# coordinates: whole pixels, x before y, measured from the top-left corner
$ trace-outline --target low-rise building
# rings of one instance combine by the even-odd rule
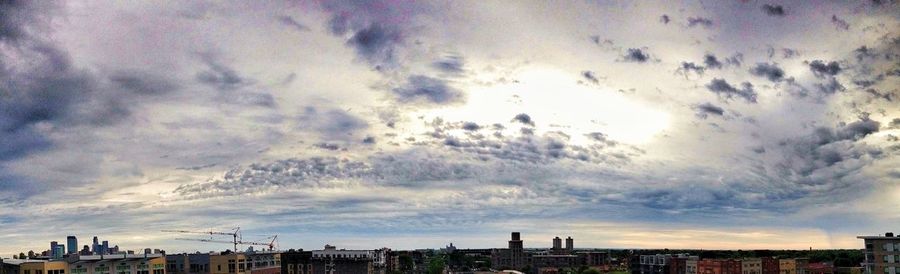
[[[698,274],[742,274],[742,264],[740,260],[726,259],[703,259],[698,262]]]
[[[351,250],[339,249],[330,245],[326,245],[325,249],[312,251],[313,269],[313,274],[372,274],[374,271],[373,258],[374,260],[374,252],[370,250]]]
[[[759,259],[761,260],[761,262],[762,274],[778,274],[780,273],[780,269],[779,260],[771,257],[763,257]]]
[[[191,254],[184,253],[180,254],[166,255],[166,270],[168,274],[210,274],[210,254],[206,253],[197,253]]]
[[[762,274],[762,258],[745,258],[741,260],[741,274]]]
[[[291,250],[281,253],[281,274],[313,274],[312,251],[305,251],[301,250]]]
[[[808,274],[834,274],[834,269],[833,265],[829,263],[820,262],[818,263],[809,263],[806,270]]]
[[[166,258],[161,254],[115,254],[113,255],[97,255],[75,256],[70,258],[67,264],[68,274],[166,274]]]

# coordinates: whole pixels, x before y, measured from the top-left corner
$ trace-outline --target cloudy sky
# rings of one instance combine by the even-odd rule
[[[900,230],[900,35],[900,4],[892,1],[821,1],[776,3],[765,1],[564,2],[480,1],[431,2],[391,0],[366,2],[348,1],[183,2],[143,2],[73,1],[65,3],[4,1],[0,5],[0,243],[0,255],[49,249],[48,242],[76,234],[84,245],[94,234],[125,249],[162,248],[170,251],[221,250],[231,246],[180,241],[162,229],[223,230],[240,226],[247,241],[278,233],[281,248],[316,249],[327,243],[349,248],[428,248],[453,243],[462,248],[503,247],[510,231],[522,231],[526,247],[547,247],[554,235],[574,237],[577,247],[715,248],[861,248],[857,235]]]

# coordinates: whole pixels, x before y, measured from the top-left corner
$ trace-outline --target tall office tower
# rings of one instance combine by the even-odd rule
[[[94,255],[96,255],[100,254],[100,248],[99,241],[97,236],[94,236],[93,238],[93,242],[91,250]]]
[[[106,240],[102,241],[101,249],[102,253],[100,254],[109,254],[109,246],[108,241],[104,241]]]
[[[58,243],[57,241],[51,241],[50,244],[50,256],[55,258],[57,256],[55,256],[56,254],[55,253],[57,249]]]
[[[554,251],[558,251],[562,249],[562,243],[560,238],[559,237],[555,237],[552,241],[552,250]]]
[[[67,254],[76,254],[78,250],[77,249],[77,240],[76,236],[68,236],[66,246],[68,247],[67,252]]]
[[[571,253],[574,249],[574,242],[573,238],[569,237],[567,237],[566,242],[566,250]]]
[[[519,268],[524,266],[525,260],[524,253],[523,242],[520,237],[520,232],[511,232],[511,239],[508,243],[508,249],[509,247],[511,266],[514,267]]]
[[[63,244],[58,244],[55,251],[53,253],[53,258],[56,259],[61,259],[65,253],[65,245]]]

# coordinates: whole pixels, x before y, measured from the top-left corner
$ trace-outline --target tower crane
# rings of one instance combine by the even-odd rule
[[[228,235],[233,237],[232,242],[222,241],[216,241],[219,242],[233,243],[234,249],[237,252],[237,246],[241,241],[240,227],[234,227],[231,232],[207,231],[200,231],[178,230],[162,230],[162,232],[186,233],[197,234],[218,235]],[[211,239],[210,238],[210,242],[217,242]],[[186,240],[185,238],[180,240]]]

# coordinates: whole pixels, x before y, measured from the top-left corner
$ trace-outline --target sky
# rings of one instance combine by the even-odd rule
[[[231,245],[175,240],[193,235],[161,232],[168,229],[227,231],[240,226],[244,240],[261,240],[277,233],[280,248],[318,249],[327,243],[343,248],[439,248],[451,242],[459,248],[505,247],[511,231],[521,231],[527,247],[549,247],[553,236],[574,237],[576,247],[754,249],[861,248],[859,236],[900,230],[900,3],[890,1],[472,1],[337,0],[333,1],[147,1],[0,1],[0,243],[0,256],[49,249],[49,241],[76,235],[83,246],[95,235],[125,249],[160,248],[172,252],[223,250]]]

